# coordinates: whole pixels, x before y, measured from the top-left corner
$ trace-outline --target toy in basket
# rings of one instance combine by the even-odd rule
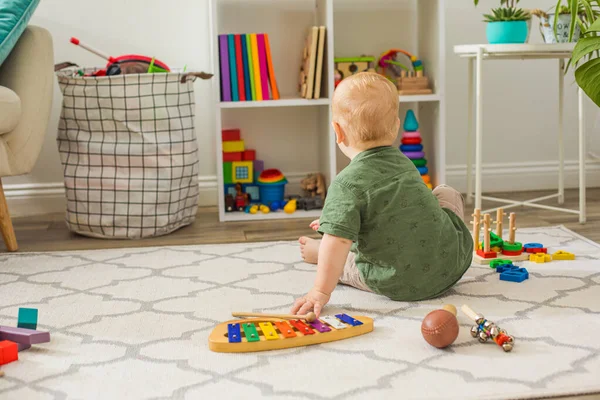
[[[365,316],[358,316],[352,317],[346,314],[338,314],[334,316],[323,316],[319,319],[315,318],[314,313],[303,315],[261,314],[253,313],[233,313],[233,316],[242,317],[257,317],[255,318],[227,321],[216,326],[209,336],[209,349],[215,352],[239,353],[264,351],[305,346],[340,340],[368,333],[373,330],[373,320]]]

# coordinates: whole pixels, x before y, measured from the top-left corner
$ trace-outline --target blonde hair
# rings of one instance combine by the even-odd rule
[[[388,79],[379,74],[370,72],[362,72],[347,77],[339,84],[334,93],[332,106],[333,114],[333,121],[339,123],[353,140],[360,143],[387,140],[393,140],[398,136],[397,126],[399,107],[399,97],[397,89]]]

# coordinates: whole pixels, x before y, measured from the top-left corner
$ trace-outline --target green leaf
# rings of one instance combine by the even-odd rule
[[[589,27],[586,32],[586,33],[593,32],[600,32],[600,19],[596,19]]]
[[[598,107],[600,107],[600,79],[597,78],[600,77],[600,60],[598,57],[587,62],[575,70],[575,78],[579,86]]]
[[[595,51],[600,50],[600,37],[586,37],[584,38],[580,38],[575,47],[572,54],[571,59],[572,63],[576,64],[584,57]]]
[[[571,2],[571,10],[570,8],[571,15],[571,19],[569,33],[569,41],[572,41],[573,36],[575,31],[576,21],[578,17],[578,11],[579,1],[575,0],[570,0]]]

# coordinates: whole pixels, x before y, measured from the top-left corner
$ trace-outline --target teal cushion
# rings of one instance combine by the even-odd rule
[[[34,11],[39,4],[39,0],[0,0],[0,65],[4,62],[16,44],[26,27]]]

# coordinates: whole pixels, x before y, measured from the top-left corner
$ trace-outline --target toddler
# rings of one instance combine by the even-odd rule
[[[397,301],[416,301],[437,297],[452,287],[465,273],[472,261],[473,243],[469,230],[463,221],[463,200],[460,193],[444,184],[431,191],[427,188],[414,164],[393,145],[400,126],[398,92],[392,83],[377,73],[359,73],[344,79],[335,90],[333,98],[333,126],[338,147],[352,161],[331,183],[320,220],[312,221],[311,227],[323,235],[322,241],[303,237],[299,239],[302,256],[306,262],[317,264],[317,275],[312,289],[294,303],[290,312],[304,314],[313,310],[318,317],[338,282],[366,291],[380,294]]]

